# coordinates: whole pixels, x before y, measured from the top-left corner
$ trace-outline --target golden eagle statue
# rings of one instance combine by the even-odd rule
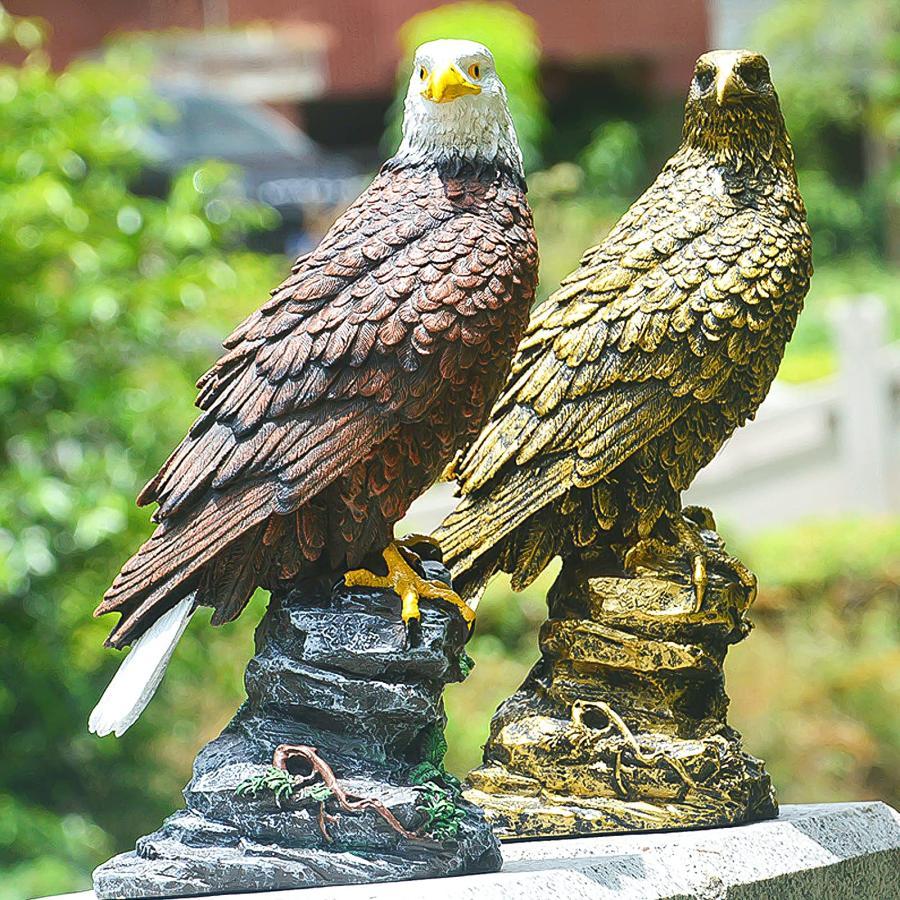
[[[134,647],[90,718],[91,731],[121,734],[145,708],[194,609],[211,605],[213,625],[237,618],[257,585],[271,589],[307,575],[360,566],[369,554],[383,553],[388,576],[352,571],[347,583],[392,587],[402,597],[404,621],[417,618],[419,597],[450,600],[470,619],[472,613],[450,589],[419,577],[409,550],[393,540],[393,527],[413,501],[478,433],[505,380],[535,295],[537,253],[519,149],[504,90],[489,50],[471,41],[434,41],[417,49],[405,104],[402,144],[365,192],[335,223],[312,253],[297,260],[289,277],[225,342],[226,354],[198,381],[200,417],[139,497],[139,504],[157,503],[155,532],[122,569],[95,614],[122,614],[106,644]]]
[[[629,554],[641,547],[677,547],[685,550],[698,604],[702,603],[708,560],[733,568],[750,587],[755,579],[739,562],[706,548],[695,523],[682,516],[680,495],[733,432],[756,413],[774,377],[807,292],[812,271],[810,235],[795,176],[793,153],[765,58],[748,50],[705,53],[697,62],[686,103],[682,143],[653,184],[625,214],[604,241],[584,254],[581,264],[534,314],[513,364],[511,376],[481,435],[454,467],[464,499],[437,532],[457,590],[474,603],[493,572],[508,571],[517,590],[531,582],[557,554],[567,561],[591,558],[604,565],[629,567]]]

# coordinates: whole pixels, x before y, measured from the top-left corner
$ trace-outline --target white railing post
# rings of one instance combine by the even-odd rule
[[[865,295],[836,304],[829,316],[839,357],[840,402],[838,428],[843,492],[849,508],[863,512],[887,512],[890,508],[891,397],[889,380],[879,364],[880,353],[887,336],[887,312],[883,301],[876,296]]]

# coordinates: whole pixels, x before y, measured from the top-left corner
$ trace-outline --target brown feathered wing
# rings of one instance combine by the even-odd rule
[[[530,300],[503,236],[504,228],[524,228],[529,222],[487,222],[482,210],[466,214],[466,192],[448,190],[433,172],[383,172],[351,208],[342,215],[314,253],[302,259],[268,303],[250,317],[225,341],[226,353],[198,383],[200,418],[139,497],[139,504],[158,503],[156,531],[123,568],[95,613],[120,611],[123,616],[107,642],[117,647],[128,643],[189,591],[200,587],[200,601],[215,606],[214,624],[237,616],[260,579],[278,518],[296,512],[408,423],[422,420],[448,387],[477,363],[490,330],[497,327],[501,307],[517,290]],[[304,520],[298,512],[297,539],[303,542]],[[477,266],[480,252],[492,263]]]

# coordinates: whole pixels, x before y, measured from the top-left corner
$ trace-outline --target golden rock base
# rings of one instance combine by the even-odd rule
[[[657,558],[655,567],[639,569],[636,577],[591,577],[564,569],[550,593],[550,617],[540,629],[541,658],[519,690],[501,705],[494,717],[483,765],[469,774],[466,797],[482,807],[500,839],[508,839],[725,826],[774,817],[778,810],[771,782],[762,762],[742,751],[740,735],[726,723],[727,704],[722,667],[728,646],[744,638],[751,628],[745,617],[754,594],[727,565],[716,566],[715,561],[728,560],[718,534],[707,530],[701,534],[712,551],[708,585],[699,608],[685,568]]]

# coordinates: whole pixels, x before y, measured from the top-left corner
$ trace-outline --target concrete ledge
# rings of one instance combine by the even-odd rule
[[[515,900],[534,898],[541,900],[759,900],[895,900],[900,897],[900,814],[882,802],[784,806],[778,819],[730,828],[693,831],[518,842],[503,844],[504,866],[500,873],[435,880],[269,892],[266,900],[417,900],[431,896],[447,900]],[[54,900],[93,900],[93,892],[65,895]],[[246,900],[248,894],[222,895],[220,900]]]

